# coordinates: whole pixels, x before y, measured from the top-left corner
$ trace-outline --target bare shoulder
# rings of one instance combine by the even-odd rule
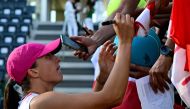
[[[105,109],[105,106],[106,108],[108,103],[105,102],[109,102],[109,99],[105,100],[102,98],[101,94],[95,93],[77,94],[69,94],[59,93],[51,91],[52,92],[48,92],[41,94],[33,99],[30,104],[30,109]]]
[[[58,103],[59,103],[61,97],[62,98],[64,98],[64,94],[58,93],[51,91],[49,92],[48,92],[41,94],[38,96],[33,98],[30,104],[30,109],[40,109],[38,108],[43,109],[50,109],[55,108]],[[65,99],[61,99],[63,100]],[[58,109],[57,107],[56,109]]]

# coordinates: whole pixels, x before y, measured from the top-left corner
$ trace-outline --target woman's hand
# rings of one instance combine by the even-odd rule
[[[130,15],[126,14],[128,15],[122,15],[124,14],[117,13],[114,19],[116,23],[113,25],[115,31],[118,36],[118,37],[120,41],[120,43],[122,42],[127,43],[131,43],[132,39],[132,38],[134,35],[134,18],[130,17]]]
[[[116,55],[114,54],[117,49],[117,48],[114,43],[111,43],[111,41],[107,41],[102,48],[100,53],[99,55],[99,59],[98,61],[100,69],[100,73],[97,79],[98,81],[99,82],[104,84],[106,81],[113,67],[115,60]]]

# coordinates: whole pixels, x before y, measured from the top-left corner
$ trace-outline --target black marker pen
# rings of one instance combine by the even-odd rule
[[[115,24],[117,22],[114,20],[107,20],[109,21],[102,22],[102,26],[110,25],[111,24]]]

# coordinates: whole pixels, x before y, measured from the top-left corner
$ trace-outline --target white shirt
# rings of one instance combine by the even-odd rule
[[[65,5],[65,9],[64,14],[66,20],[73,19],[75,19],[75,10],[71,1],[67,1]]]
[[[33,98],[39,95],[39,94],[34,93],[30,93],[22,99],[19,103],[19,105],[18,109],[30,109],[30,103]]]

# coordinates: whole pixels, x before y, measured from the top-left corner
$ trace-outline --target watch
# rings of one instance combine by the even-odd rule
[[[174,53],[174,51],[170,48],[167,46],[165,45],[161,47],[160,50],[160,54],[171,57],[173,57]]]

